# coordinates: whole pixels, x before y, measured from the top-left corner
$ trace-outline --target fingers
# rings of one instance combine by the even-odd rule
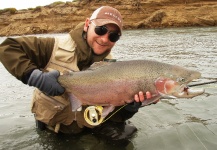
[[[137,103],[138,102],[140,101],[139,98],[138,94],[135,94],[134,99]]]
[[[50,74],[50,75],[56,77],[54,78],[58,78],[60,76],[60,72],[56,70],[53,70],[47,73]]]
[[[138,94],[135,94],[134,98],[135,102],[142,102],[148,99],[152,98],[152,95],[148,90],[145,94],[144,96],[144,94],[141,90]],[[161,100],[156,100],[156,101],[152,103],[155,104],[159,102]]]
[[[146,93],[146,99],[148,99],[152,97],[150,92],[148,90]]]
[[[140,91],[139,94],[139,98],[140,102],[143,102],[145,100],[145,96],[144,96],[143,92]]]
[[[139,93],[134,96],[134,100],[137,102],[142,102],[146,99],[148,99],[152,97],[150,92],[148,90],[144,96],[144,94],[141,90]]]

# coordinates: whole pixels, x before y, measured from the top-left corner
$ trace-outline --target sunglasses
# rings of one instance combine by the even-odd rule
[[[96,34],[101,36],[107,34],[105,33],[109,32],[109,36],[108,37],[111,42],[115,42],[119,40],[120,36],[120,33],[114,32],[109,31],[105,25],[101,26],[97,26],[93,21],[91,21],[95,27],[95,32]]]

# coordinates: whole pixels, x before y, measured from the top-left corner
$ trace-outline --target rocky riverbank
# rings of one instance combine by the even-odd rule
[[[217,4],[216,0],[79,0],[81,1],[65,2],[56,2],[46,6],[39,6],[35,8],[30,8],[22,10],[10,9],[4,10],[0,10],[0,36],[19,35],[35,34],[48,33],[62,33],[70,31],[75,26],[79,23],[84,21],[94,10],[103,5],[108,5],[117,8],[121,13],[123,17],[124,21],[124,29],[152,28],[180,27],[191,26],[217,26]]]

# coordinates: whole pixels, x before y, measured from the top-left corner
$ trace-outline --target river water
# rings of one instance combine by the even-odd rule
[[[95,150],[101,149],[110,150],[110,149],[117,150],[125,149],[132,150],[150,149],[157,150],[187,150],[191,149],[204,150],[213,150],[217,149],[217,107],[216,103],[217,97],[217,84],[209,84],[201,86],[206,90],[205,94],[191,99],[177,99],[169,100],[165,99],[156,104],[141,108],[137,114],[130,120],[138,129],[137,133],[123,145],[115,145],[97,137],[89,133],[85,133],[76,136],[64,135],[58,135],[45,131],[36,131],[34,118],[30,111],[32,93],[33,89],[23,84],[8,73],[0,62],[0,81],[1,85],[0,96],[0,149],[10,150],[11,149],[21,149],[25,150],[32,149],[45,149],[60,150],[58,149]],[[213,81],[217,79],[217,27],[207,28],[182,28],[160,29],[136,30],[125,30],[121,39],[113,49],[113,53],[116,58],[120,60],[143,59],[151,59],[182,66],[192,69],[200,71],[203,77],[196,82],[202,82]],[[0,43],[6,38],[0,37]],[[52,35],[36,35],[39,36],[54,36]]]

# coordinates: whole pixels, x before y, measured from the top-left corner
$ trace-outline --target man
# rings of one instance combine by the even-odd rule
[[[137,112],[141,102],[147,97],[150,97],[150,92],[145,95],[141,92],[135,95],[135,102],[126,106],[116,113],[106,122],[98,126],[94,127],[88,124],[84,119],[83,111],[72,112],[68,96],[64,93],[65,89],[57,82],[57,79],[63,70],[74,71],[79,71],[84,70],[95,62],[102,61],[105,59],[111,59],[111,50],[120,37],[122,33],[123,20],[119,11],[109,6],[103,6],[94,11],[91,17],[86,19],[85,23],[80,24],[66,36],[61,36],[53,38],[47,38],[28,36],[29,37],[7,38],[0,46],[0,60],[7,70],[14,76],[25,84],[36,87],[33,97],[32,111],[35,115],[37,127],[42,130],[47,128],[56,132],[69,133],[80,133],[86,128],[90,128],[94,133],[109,137],[113,140],[125,139],[131,136],[137,129],[131,124],[126,122],[126,120],[132,117]]]

